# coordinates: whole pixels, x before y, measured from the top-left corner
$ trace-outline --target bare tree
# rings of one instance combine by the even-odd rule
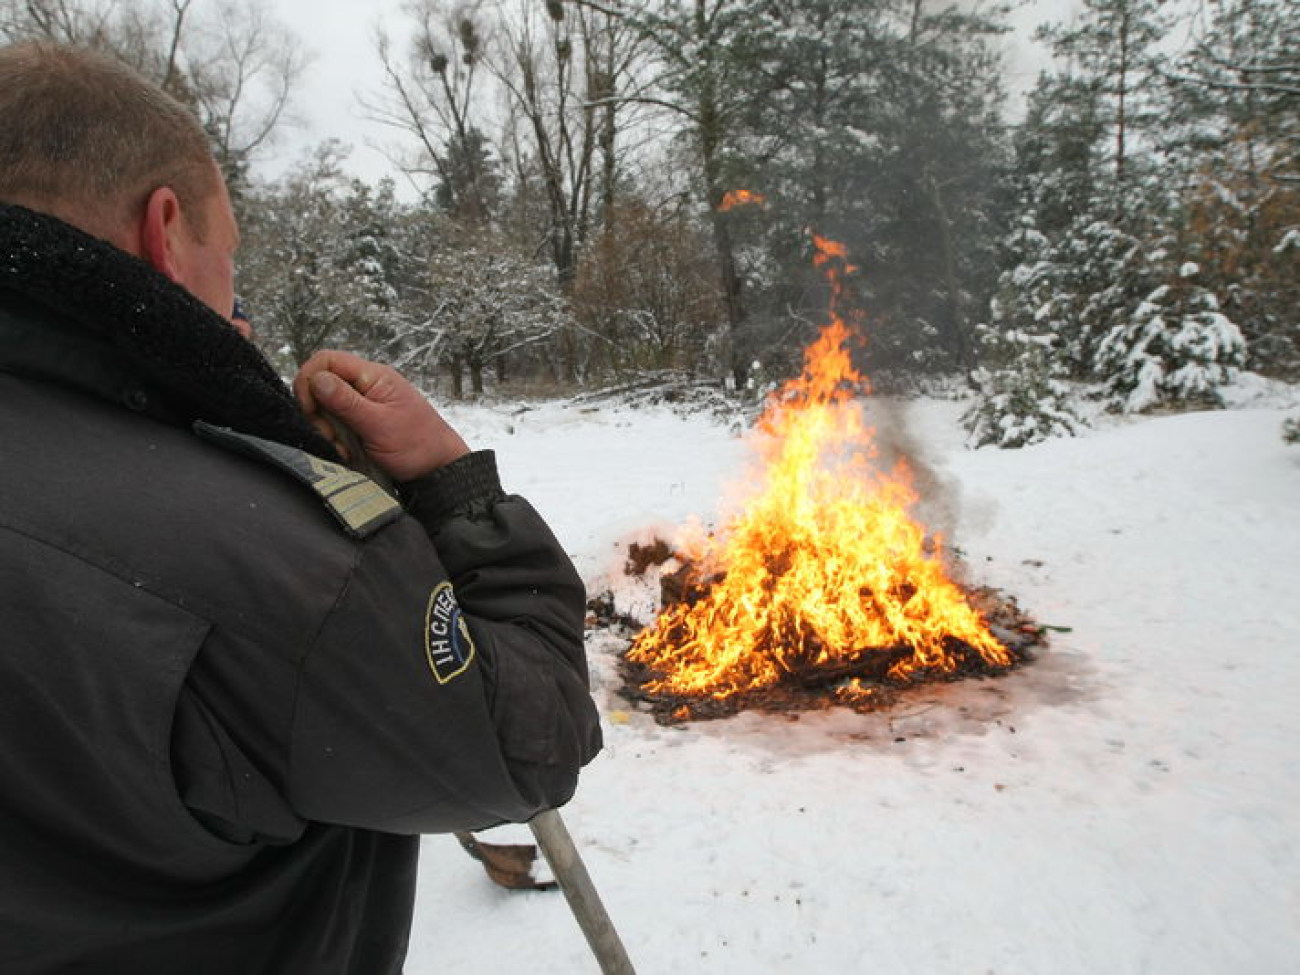
[[[576,6],[620,25],[654,64],[632,89],[612,96],[624,104],[648,106],[669,113],[688,139],[709,218],[716,267],[727,313],[728,331],[731,343],[747,323],[734,221],[725,204],[729,191],[736,189],[736,177],[728,161],[742,117],[762,94],[751,87],[757,74],[740,70],[744,62],[735,45],[746,36],[748,20],[772,13],[746,0],[571,0]],[[743,358],[734,348],[728,355],[737,380],[743,379]]]
[[[530,4],[504,20],[495,71],[509,95],[510,154],[520,183],[539,182],[546,201],[548,249],[562,284],[570,286],[580,252],[598,226],[611,217],[624,168],[622,143],[640,120],[633,114],[641,103],[632,95],[643,82],[648,47],[640,31],[614,12],[577,3],[547,0],[541,14]]]
[[[378,51],[385,75],[385,94],[362,100],[373,119],[397,129],[413,139],[418,151],[393,160],[428,195],[437,196],[444,210],[467,225],[484,223],[490,213],[495,188],[484,130],[489,127],[479,80],[487,42],[484,23],[474,7],[462,5],[444,11],[436,0],[418,0],[408,10],[414,22],[414,33],[405,53],[395,51],[391,38],[382,31],[378,37]]]
[[[112,25],[121,5],[114,0],[0,0],[0,36],[11,41],[39,39],[104,48],[112,34]]]
[[[535,190],[542,207],[525,209],[544,223],[539,250],[547,254],[562,285],[571,282],[581,246],[603,214],[612,209],[620,176],[620,138],[629,103],[620,93],[634,79],[638,41],[620,17],[558,0],[498,7],[490,16],[477,3],[446,7],[435,0],[417,0],[407,8],[414,29],[410,45],[402,51],[383,33],[377,42],[386,77],[384,95],[363,102],[373,117],[410,137],[417,152],[394,161],[427,192],[438,186],[443,210],[470,222],[483,219],[492,209],[499,189],[496,162],[509,160],[518,189]]]
[[[284,25],[270,17],[256,0],[227,0],[216,7],[212,18],[201,22],[183,37],[179,29],[186,9],[194,0],[171,0],[177,32],[175,37],[182,59],[180,70],[188,77],[196,106],[216,146],[218,158],[228,173],[242,172],[252,157],[269,142],[282,121],[307,60],[298,41]]]
[[[96,48],[127,62],[193,108],[213,140],[215,154],[229,177],[238,182],[251,158],[282,124],[292,91],[306,63],[299,41],[282,24],[267,15],[257,0],[222,0],[216,3],[199,0],[0,0],[0,36],[9,41],[41,39]]]

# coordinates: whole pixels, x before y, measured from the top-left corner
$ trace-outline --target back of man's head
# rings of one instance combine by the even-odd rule
[[[202,125],[185,107],[123,63],[92,51],[44,43],[26,43],[0,48],[0,203],[18,204],[53,215],[106,239],[114,239],[137,218],[153,189],[170,185],[192,221],[202,217],[202,203],[214,189],[214,162]]]

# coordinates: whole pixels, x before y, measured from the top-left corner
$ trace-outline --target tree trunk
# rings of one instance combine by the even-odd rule
[[[738,387],[743,386],[748,364],[740,346],[740,334],[747,318],[742,296],[742,284],[738,271],[728,214],[720,209],[727,190],[722,177],[720,159],[721,127],[716,107],[707,96],[701,99],[699,139],[707,202],[709,207],[712,236],[718,266],[719,280],[727,316],[728,338],[725,359]]]
[[[964,321],[960,300],[961,288],[958,271],[956,246],[953,238],[952,223],[944,203],[940,184],[932,175],[925,180],[937,221],[942,256],[949,322],[946,330],[950,347],[962,371],[968,371],[974,367],[973,354]]]
[[[1128,6],[1125,2],[1122,6],[1119,36],[1120,51],[1119,56],[1119,75],[1117,89],[1116,142],[1116,160],[1115,164],[1116,196],[1118,216],[1122,219],[1124,204],[1124,189],[1126,157],[1128,74],[1129,67],[1130,15]]]
[[[463,364],[460,356],[453,356],[448,361],[448,371],[452,385],[452,395],[453,399],[460,400],[464,398],[463,370]]]

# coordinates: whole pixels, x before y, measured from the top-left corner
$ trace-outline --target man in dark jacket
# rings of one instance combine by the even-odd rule
[[[567,800],[601,742],[582,653],[583,587],[555,538],[526,502],[501,491],[491,453],[474,452],[395,371],[340,353],[323,353],[304,366],[293,396],[231,322],[236,229],[227,195],[199,125],[159,90],[110,60],[64,48],[27,45],[0,49],[0,971],[212,975],[399,973],[407,945],[419,835],[522,820]],[[402,504],[342,463],[373,463],[397,484]]]

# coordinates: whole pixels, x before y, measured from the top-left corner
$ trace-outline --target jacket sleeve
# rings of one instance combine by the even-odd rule
[[[296,811],[307,818],[394,832],[440,832],[524,820],[573,796],[579,770],[600,748],[599,720],[589,693],[583,643],[584,591],[575,569],[546,525],[525,500],[502,493],[491,453],[480,451],[403,488],[410,516],[388,527],[362,545],[359,563],[302,664],[291,741],[288,798]]]

